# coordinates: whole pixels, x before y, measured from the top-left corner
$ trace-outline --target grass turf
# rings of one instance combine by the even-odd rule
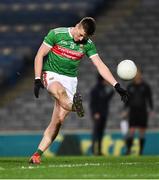
[[[28,164],[28,158],[0,158],[0,178],[3,179],[13,179],[11,178],[18,179],[18,178],[25,179],[45,179],[49,178],[56,179],[60,178],[61,179],[67,178],[72,179],[91,179],[95,178],[96,179],[102,178],[104,179],[109,178],[119,179],[119,178],[123,179],[127,179],[131,178],[136,179],[144,178],[153,179],[159,179],[159,156],[145,156],[139,157],[135,156],[119,157],[97,157],[91,156],[93,157],[81,156],[60,156],[62,157],[46,158],[45,157],[40,165],[34,165]]]

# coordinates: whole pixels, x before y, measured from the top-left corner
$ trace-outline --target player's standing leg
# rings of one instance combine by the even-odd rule
[[[37,150],[33,155],[30,160],[30,163],[37,164],[39,164],[41,161],[41,156],[45,150],[49,147],[56,137],[64,120],[69,113],[70,112],[62,108],[57,100],[55,100],[55,104],[51,120],[50,124],[48,126],[45,131],[43,135],[43,137],[39,145]]]

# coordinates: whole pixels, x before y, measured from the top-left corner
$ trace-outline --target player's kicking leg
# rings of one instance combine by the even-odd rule
[[[41,156],[43,153],[51,144],[56,137],[60,129],[61,125],[66,117],[69,113],[70,112],[62,108],[57,100],[56,99],[51,121],[44,133],[43,137],[39,145],[37,150],[32,156],[29,161],[31,163],[36,164],[40,164],[41,162]]]
[[[76,111],[78,116],[81,117],[85,116],[84,115],[84,109],[82,103],[82,97],[78,92],[74,94],[73,101],[73,103],[70,99],[67,94],[65,88],[60,84],[62,83],[57,82],[53,82],[55,83],[52,83],[49,87],[48,91],[57,99],[58,99],[58,100],[60,104],[65,110],[72,111]]]

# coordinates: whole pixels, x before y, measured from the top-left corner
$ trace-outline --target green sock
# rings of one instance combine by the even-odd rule
[[[43,153],[44,152],[39,149],[38,148],[36,152],[41,156]]]

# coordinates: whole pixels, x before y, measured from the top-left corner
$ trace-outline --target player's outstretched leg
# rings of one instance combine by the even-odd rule
[[[73,101],[73,107],[77,113],[77,114],[79,117],[83,117],[84,115],[84,109],[82,103],[82,98],[81,94],[77,92],[77,93],[74,94]]]

